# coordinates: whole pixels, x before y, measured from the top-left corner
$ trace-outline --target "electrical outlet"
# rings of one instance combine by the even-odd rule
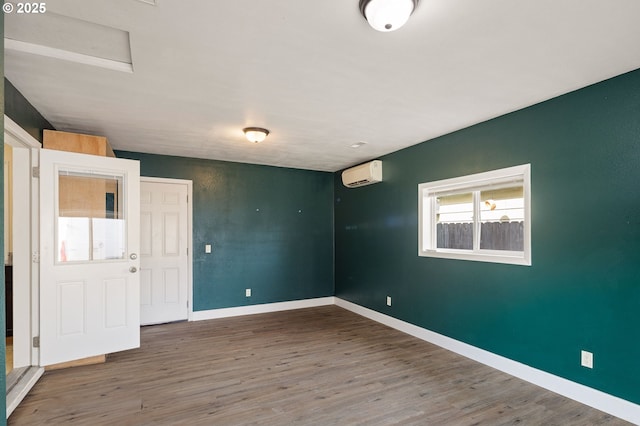
[[[581,366],[589,368],[593,368],[593,353],[586,351],[582,350],[581,353]]]
[[[245,293],[246,297],[251,297],[251,289],[249,288],[245,290]]]
[[[387,296],[386,298],[386,302],[387,306],[391,306],[392,305],[391,296]]]
[[[206,244],[205,247],[205,253],[210,253],[212,252],[212,248],[211,244]]]

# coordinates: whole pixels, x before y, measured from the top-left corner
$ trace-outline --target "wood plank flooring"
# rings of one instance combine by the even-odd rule
[[[11,335],[10,337],[6,337],[6,342],[5,340],[6,347],[5,358],[6,374],[8,375],[13,369],[13,338]]]
[[[9,419],[8,425],[74,424],[85,425],[115,424],[120,425],[185,424],[194,425],[466,425],[627,425],[621,420],[357,315],[335,306],[314,308],[198,322],[160,325],[142,328],[140,349],[110,355],[106,364],[47,372]]]

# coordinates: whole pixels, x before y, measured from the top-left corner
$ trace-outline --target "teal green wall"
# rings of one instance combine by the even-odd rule
[[[4,78],[4,88],[5,94],[4,103],[5,113],[22,128],[37,140],[42,143],[43,133],[43,129],[55,130],[53,126],[36,110],[22,94],[18,91],[8,79]]]
[[[640,323],[640,74],[638,70],[517,112],[382,157],[384,183],[355,189],[342,187],[339,172],[335,176],[336,296],[531,366],[640,404],[640,340],[638,330]],[[417,257],[417,187],[419,183],[491,170],[531,162],[532,184],[532,267]],[[594,352],[594,370],[580,367],[580,349]],[[392,307],[385,306],[385,295],[392,295]]]
[[[194,311],[330,296],[334,295],[333,254],[333,174],[329,173],[217,161],[125,152],[116,152],[118,157],[136,159],[141,161],[141,175],[147,176],[189,179],[193,181],[193,265]],[[204,254],[205,243],[213,245],[213,254]],[[245,288],[252,288],[252,297],[245,298]]]
[[[6,361],[6,328],[5,297],[5,284],[4,267],[0,273],[0,306],[2,306],[3,313],[0,317],[0,327],[5,333],[5,337],[0,344],[0,365],[5,365]],[[6,375],[0,374],[0,388],[2,395],[0,405],[0,413],[6,413]],[[0,137],[4,146],[4,114],[5,110],[4,103],[5,95],[4,88],[0,88],[0,97],[2,121],[2,135]],[[0,204],[2,207],[2,211],[4,211],[4,172],[0,178],[1,185],[0,186]],[[4,44],[0,48],[0,68],[4,77]],[[4,16],[0,16],[0,36],[4,37]],[[0,225],[0,234],[4,242],[4,219]],[[0,258],[4,259],[4,244],[0,244]],[[6,424],[6,415],[0,415],[0,424]],[[4,164],[4,150],[3,148],[0,158],[2,158],[2,164]]]

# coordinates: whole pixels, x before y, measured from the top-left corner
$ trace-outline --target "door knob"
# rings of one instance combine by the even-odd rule
[[[137,268],[135,266],[131,266],[129,269],[130,272],[133,273],[137,272]]]

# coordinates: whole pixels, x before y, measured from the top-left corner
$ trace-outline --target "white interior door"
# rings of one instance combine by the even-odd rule
[[[141,178],[140,207],[141,211],[140,226],[140,242],[141,268],[140,272],[141,288],[141,324],[145,325],[184,320],[188,319],[188,292],[189,288],[188,259],[188,210],[188,184],[182,181],[168,183],[168,180],[160,180]]]
[[[41,228],[40,257],[41,278],[40,297],[40,365],[49,365],[139,347],[140,340],[139,299],[139,162],[135,161],[43,149],[40,155],[40,224]]]

